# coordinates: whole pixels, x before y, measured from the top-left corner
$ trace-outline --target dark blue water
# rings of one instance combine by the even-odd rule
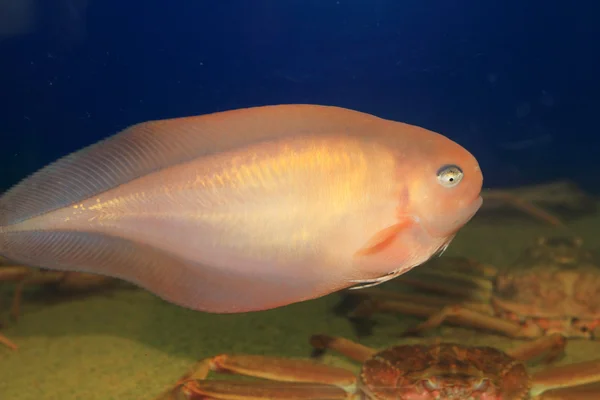
[[[0,166],[0,188],[4,188],[56,158],[98,140],[136,122],[273,103],[310,103],[339,105],[422,126],[443,133],[464,145],[479,158],[488,187],[511,186],[567,178],[596,193],[600,183],[599,158],[600,29],[597,25],[600,3],[589,1],[492,1],[304,0],[140,1],[92,0],[85,13],[72,11],[78,0],[52,0],[44,3],[36,32],[0,41]]]

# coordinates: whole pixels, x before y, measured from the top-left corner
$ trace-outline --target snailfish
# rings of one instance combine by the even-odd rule
[[[274,105],[221,112],[207,115],[145,122],[130,127],[109,138],[57,160],[14,186],[0,198],[0,255],[20,263],[48,269],[94,273],[118,278],[135,284],[172,303],[204,312],[231,313],[265,310],[315,298],[346,288],[377,285],[409,270],[444,250],[458,231],[481,207],[482,172],[475,158],[460,145],[443,136],[426,129],[343,108],[314,105]]]

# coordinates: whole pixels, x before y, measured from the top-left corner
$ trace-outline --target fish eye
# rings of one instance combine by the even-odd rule
[[[462,179],[464,175],[462,169],[455,165],[445,165],[438,170],[437,175],[438,182],[443,186],[449,188],[453,187],[459,184]]]

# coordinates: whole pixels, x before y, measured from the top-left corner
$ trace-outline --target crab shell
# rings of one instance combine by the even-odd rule
[[[499,350],[488,347],[479,347],[465,348],[452,343],[433,345],[410,345],[396,346],[377,353],[363,364],[359,379],[360,390],[368,399],[393,400],[400,399],[413,400],[432,400],[439,399],[456,400],[471,399],[475,400],[528,399],[531,380],[523,363],[512,358]]]
[[[492,299],[493,305],[500,314],[512,314],[512,318],[520,320],[533,319],[548,332],[556,331],[571,336],[589,337],[596,330],[600,330],[600,266],[594,262],[593,255],[581,247],[581,240],[577,238],[540,238],[537,244],[526,251],[512,267],[498,274]]]

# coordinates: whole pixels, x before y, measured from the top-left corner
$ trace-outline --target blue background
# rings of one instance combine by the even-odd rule
[[[0,41],[0,166],[0,190],[53,160],[137,122],[273,103],[310,103],[339,105],[422,126],[447,135],[473,152],[482,165],[486,187],[510,186],[567,178],[596,193],[600,182],[598,113],[600,103],[598,2],[415,0],[218,0],[140,1],[92,0],[85,15],[64,17],[62,8],[72,0],[56,0],[46,5],[39,29],[33,34]],[[73,39],[86,32],[83,42]]]

